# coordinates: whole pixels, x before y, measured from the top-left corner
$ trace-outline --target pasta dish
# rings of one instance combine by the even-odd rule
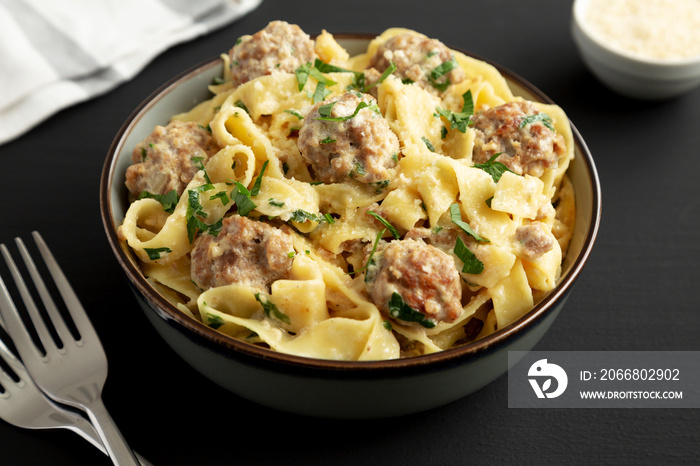
[[[557,106],[515,97],[498,69],[412,30],[393,27],[370,41],[365,52],[352,57],[328,31],[312,39],[297,26],[275,20],[258,33],[241,37],[223,57],[223,75],[209,86],[211,98],[170,118],[134,147],[126,178],[131,203],[117,232],[138,259],[142,271],[154,287],[185,314],[231,337],[280,352],[314,358],[345,360],[395,359],[437,352],[487,336],[521,318],[556,285],[573,227],[576,202],[566,172],[575,150],[568,116]]]

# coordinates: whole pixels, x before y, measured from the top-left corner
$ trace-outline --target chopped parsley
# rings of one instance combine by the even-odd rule
[[[321,144],[331,144],[336,142],[337,140],[330,137],[328,137],[321,141]]]
[[[288,324],[290,323],[290,318],[285,314],[279,310],[275,304],[271,302],[267,296],[261,295],[261,293],[255,293],[255,299],[262,305],[264,313],[268,317],[273,317],[284,322]]]
[[[247,216],[251,211],[258,206],[252,201],[251,196],[251,192],[244,185],[237,181],[235,181],[234,184],[235,186],[231,194],[232,197],[237,207],[239,215],[243,216]]]
[[[451,221],[466,233],[474,238],[478,241],[483,242],[490,242],[489,240],[480,236],[470,227],[468,223],[464,222],[461,217],[461,213],[459,207],[457,203],[450,205],[450,217]]]
[[[159,248],[144,248],[144,250],[147,254],[150,260],[157,260],[173,251],[167,247],[161,247]]]
[[[214,329],[217,329],[221,327],[221,326],[225,324],[225,322],[220,316],[209,313],[207,313],[207,325]]]
[[[393,225],[377,213],[373,211],[368,211],[365,213],[372,216],[385,226],[391,233],[392,235],[395,239],[399,239],[400,237],[399,233]]]
[[[423,135],[422,139],[426,146],[431,152],[435,152],[435,148],[430,140],[424,136]]]
[[[186,224],[189,242],[192,243],[198,230],[205,231],[217,237],[222,225],[223,218],[210,225],[203,222],[200,218],[205,218],[209,215],[204,211],[199,199],[200,193],[208,191],[215,188],[212,184],[205,184],[194,189],[187,191],[188,201],[186,215]]]
[[[365,175],[366,174],[365,167],[361,164],[356,162],[353,166],[354,168],[349,172],[348,176],[353,179],[355,178],[355,174],[359,175],[361,177]]]
[[[285,202],[276,200],[273,198],[269,198],[268,203],[273,206],[278,207],[283,207]]]
[[[372,104],[362,101],[358,104],[354,111],[351,115],[343,117],[332,117],[332,110],[333,106],[338,102],[336,101],[327,104],[319,107],[318,112],[320,116],[314,119],[319,120],[337,122],[346,121],[353,118],[364,108],[368,108],[378,113],[379,113],[378,107],[374,104]]]
[[[526,116],[522,119],[518,129],[524,128],[526,126],[535,122],[542,122],[542,124],[552,131],[556,131],[552,123],[552,118],[548,114],[541,112],[535,114]]]
[[[250,113],[247,107],[243,101],[239,99],[233,104],[237,107],[243,109],[246,113],[250,114]]]
[[[428,79],[431,85],[439,91],[444,92],[451,83],[449,79],[445,78],[445,81],[441,83],[438,82],[439,79],[443,77],[453,69],[459,66],[456,60],[453,58],[450,60],[442,63],[436,67],[428,73]]]
[[[301,209],[298,209],[291,213],[290,221],[298,223],[305,223],[308,221],[317,222],[321,222],[328,219],[324,216],[311,213]],[[333,222],[328,223],[334,223],[334,219]]]
[[[385,79],[396,71],[397,68],[393,61],[391,61],[389,67],[385,70],[377,81],[371,85],[363,88],[363,92],[366,92],[372,88],[382,83]]]
[[[291,114],[297,117],[298,119],[303,120],[304,117],[297,111],[292,109],[286,109],[288,110],[284,110],[284,112]]]
[[[391,297],[388,304],[390,316],[396,319],[408,322],[415,322],[426,328],[433,328],[437,325],[434,320],[427,317],[422,313],[414,309],[404,302],[400,294],[396,292],[394,292]]]
[[[173,213],[179,199],[175,190],[172,190],[164,195],[160,194],[153,194],[147,191],[142,191],[137,199],[151,198],[156,200],[161,203],[165,212]]]
[[[495,161],[502,153],[499,152],[493,155],[486,163],[480,164],[475,164],[474,167],[481,169],[485,171],[490,175],[491,175],[494,182],[497,184],[504,172],[514,172],[508,168],[505,164]]]
[[[439,107],[435,108],[439,115],[443,116],[450,124],[450,129],[456,129],[464,134],[470,122],[470,119],[474,112],[474,104],[471,90],[469,90],[463,94],[463,106],[461,112],[453,112]]]
[[[261,186],[264,173],[268,165],[269,161],[270,160],[266,160],[263,164],[260,172],[254,183],[254,184],[250,191],[251,196],[256,197],[259,193],[259,191]]]
[[[456,243],[454,250],[454,253],[463,263],[462,273],[479,274],[484,270],[484,264],[478,259],[474,253],[469,250],[461,238],[458,237]]]
[[[354,274],[358,273],[364,270],[368,271],[369,267],[375,265],[374,257],[373,257],[376,251],[379,242],[385,233],[386,229],[382,229],[375,238],[372,249],[369,255],[366,263],[363,267],[358,270],[351,272]],[[365,284],[371,280],[371,275],[368,273],[366,273],[364,278]]]

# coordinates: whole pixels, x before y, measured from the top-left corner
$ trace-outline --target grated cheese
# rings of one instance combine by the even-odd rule
[[[700,55],[700,0],[591,0],[585,17],[592,30],[611,46],[641,56],[666,59],[673,58],[683,58]]]

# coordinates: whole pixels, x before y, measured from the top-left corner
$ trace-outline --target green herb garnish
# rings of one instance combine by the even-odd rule
[[[144,248],[144,250],[147,254],[150,260],[157,260],[173,251],[167,247],[161,247],[159,248]]]
[[[264,313],[268,317],[273,317],[284,322],[288,324],[290,323],[290,318],[285,314],[279,310],[275,304],[271,302],[267,296],[261,295],[261,293],[255,293],[255,299],[262,305]]]
[[[463,263],[462,273],[479,274],[484,270],[484,264],[477,258],[475,254],[470,251],[462,240],[458,236],[454,250],[454,253]]]
[[[485,171],[490,175],[491,175],[494,182],[497,184],[504,172],[508,172],[515,173],[504,164],[495,160],[502,154],[500,152],[493,155],[486,163],[480,164],[475,164],[473,167],[481,169]]]
[[[414,309],[404,302],[400,294],[395,291],[392,295],[388,304],[390,316],[396,319],[408,322],[415,322],[426,328],[433,328],[437,325],[435,321],[427,317],[422,313]]]
[[[471,90],[469,90],[463,94],[463,106],[461,112],[453,112],[439,107],[435,108],[439,115],[444,116],[450,124],[450,129],[456,129],[464,134],[470,122],[470,119],[474,111],[474,104]]]
[[[172,213],[177,205],[179,199],[175,190],[172,190],[164,195],[160,194],[153,194],[147,191],[142,191],[137,199],[151,198],[156,200],[161,203],[165,212]]]
[[[428,75],[428,79],[432,86],[436,88],[439,92],[444,92],[451,83],[449,79],[446,78],[445,82],[441,83],[437,83],[439,79],[444,76],[453,69],[459,66],[456,60],[453,58],[450,60],[442,63],[433,69]]]
[[[243,185],[239,181],[234,181],[235,186],[231,194],[232,197],[237,207],[239,215],[246,216],[254,209],[258,206],[252,201],[251,196],[251,192]]]
[[[552,123],[552,118],[548,114],[541,112],[535,114],[526,116],[522,119],[518,129],[521,129],[528,125],[538,121],[544,123],[542,124],[552,131],[556,131]]]
[[[399,233],[398,232],[394,226],[380,215],[377,213],[373,211],[366,211],[367,214],[372,216],[385,226],[390,232],[395,239],[399,239],[400,237]]]
[[[473,237],[478,241],[483,242],[490,242],[489,240],[478,235],[467,223],[462,220],[459,205],[455,203],[455,204],[450,205],[450,215],[451,221],[463,230],[464,232]]]
[[[355,117],[358,113],[358,112],[364,108],[368,108],[378,113],[379,111],[378,107],[374,104],[369,104],[363,101],[359,103],[352,114],[348,116],[342,117],[333,117],[331,112],[333,107],[338,101],[335,101],[328,104],[319,107],[318,112],[320,116],[314,119],[319,120],[337,122],[346,121]]]

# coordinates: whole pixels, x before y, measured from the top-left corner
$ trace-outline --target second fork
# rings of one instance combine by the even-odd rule
[[[139,465],[138,460],[128,446],[102,402],[102,391],[107,375],[107,359],[99,339],[75,293],[40,235],[34,231],[33,236],[45,264],[63,300],[80,337],[76,339],[65,323],[24,243],[16,237],[17,246],[54,329],[63,345],[57,345],[42,318],[21,273],[5,245],[0,245],[1,251],[44,349],[45,355],[35,345],[9,293],[3,284],[0,296],[0,312],[5,322],[9,334],[34,381],[47,394],[55,400],[85,411],[114,463],[118,465]]]

